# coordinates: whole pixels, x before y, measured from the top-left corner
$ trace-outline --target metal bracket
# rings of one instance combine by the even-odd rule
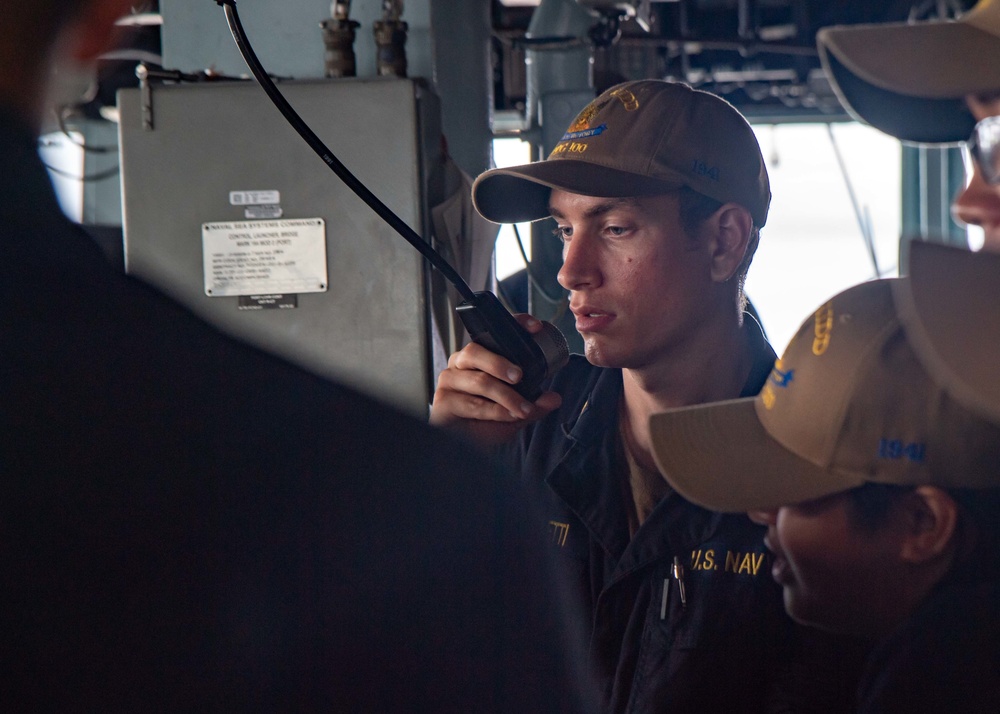
[[[148,68],[144,63],[140,63],[136,68],[136,75],[139,80],[139,84],[141,95],[141,112],[143,129],[151,132],[154,128],[153,111],[152,92]]]

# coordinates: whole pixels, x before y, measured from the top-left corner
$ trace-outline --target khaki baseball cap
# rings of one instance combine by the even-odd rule
[[[894,304],[892,279],[861,284],[832,298],[803,323],[757,397],[679,409],[651,417],[654,457],[667,480],[683,497],[716,511],[739,511],[776,508],[848,490],[868,482],[907,485],[933,484],[945,488],[1000,488],[1000,427],[979,418],[950,398],[927,374],[907,341]]]
[[[766,167],[755,136],[748,123],[734,107],[718,96],[678,83],[656,80],[639,80],[618,85],[602,93],[579,114],[546,160],[519,166],[487,171],[479,176],[472,187],[475,206],[485,218],[498,223],[529,221],[549,217],[549,195],[552,188],[589,196],[606,197],[634,197],[660,194],[685,186],[724,203],[734,202],[748,209],[757,227],[765,225],[771,195]]]
[[[912,242],[910,248],[909,270],[910,280],[900,282],[896,291],[898,311],[915,351],[934,380],[943,386],[950,396],[968,408],[1000,424],[1000,255],[923,242]]]
[[[973,9],[955,20],[839,26],[821,29],[816,36],[821,62],[843,105],[856,117],[878,129],[905,141],[917,143],[953,143],[967,140],[975,123],[964,102],[965,95],[1000,91],[1000,0],[981,0]]]

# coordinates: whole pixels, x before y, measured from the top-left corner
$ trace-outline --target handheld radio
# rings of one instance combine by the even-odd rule
[[[234,0],[214,0],[224,10],[230,30],[240,52],[258,83],[289,123],[340,179],[399,234],[416,249],[455,286],[463,300],[456,309],[472,340],[520,367],[523,375],[519,383],[513,386],[516,391],[531,402],[541,396],[541,383],[568,362],[568,345],[562,333],[551,323],[543,322],[543,330],[534,336],[524,329],[493,293],[486,291],[474,291],[450,264],[381,201],[340,162],[294,110],[277,88],[255,55],[240,21]]]

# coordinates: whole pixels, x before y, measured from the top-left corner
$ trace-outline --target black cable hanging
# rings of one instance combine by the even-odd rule
[[[415,248],[454,285],[464,300],[475,300],[475,293],[453,267],[446,261],[422,238],[379,199],[341,163],[294,110],[277,88],[255,55],[240,21],[234,0],[215,0],[218,5],[223,6],[230,29],[239,50],[258,83],[290,124],[340,179],[402,237]]]

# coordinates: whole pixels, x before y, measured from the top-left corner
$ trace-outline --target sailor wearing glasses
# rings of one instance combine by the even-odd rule
[[[1000,372],[995,368],[1000,351],[1000,110],[1000,0],[982,0],[957,20],[825,28],[818,35],[819,50],[828,74],[842,102],[861,120],[906,142],[930,144],[964,144],[971,172],[967,185],[953,200],[952,213],[958,222],[982,227],[986,239],[979,253],[926,242],[911,243],[907,280],[900,282],[896,303],[907,329],[907,337],[933,377],[959,402],[1000,424]]]
[[[819,50],[826,70],[843,104],[859,119],[903,141],[920,144],[965,144],[973,170],[968,186],[953,201],[953,215],[959,222],[984,228],[986,250],[1000,253],[1000,1],[983,0],[956,21],[938,21],[833,27],[822,29],[818,35]]]

